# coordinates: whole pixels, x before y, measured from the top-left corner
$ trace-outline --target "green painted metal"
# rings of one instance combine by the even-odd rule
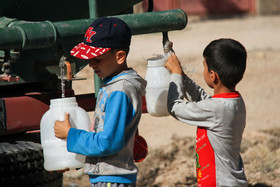
[[[187,14],[182,10],[180,9],[174,9],[172,10],[161,11],[155,12],[150,12],[138,14],[129,14],[117,16],[119,18],[125,21],[130,27],[133,35],[144,34],[160,32],[165,32],[177,30],[181,30],[185,28],[188,22]]]
[[[6,82],[0,81],[0,87],[5,86],[9,89],[13,87],[7,87],[15,84],[19,85],[23,83],[32,83],[30,90],[35,91],[44,89],[49,90],[52,86],[60,74],[59,61],[62,55],[68,58],[72,67],[72,73],[75,74],[84,68],[88,63],[87,61],[71,57],[69,52],[76,44],[82,41],[84,33],[95,18],[91,18],[74,20],[53,22],[49,21],[26,21],[1,17],[0,20],[0,65],[4,55],[3,51],[18,51],[20,55],[11,65],[11,75],[17,76],[21,77],[19,82]],[[128,14],[115,16],[125,21],[130,26],[133,35],[142,34],[161,32],[166,32],[174,30],[180,30],[185,28],[187,24],[187,16],[185,12],[179,9],[171,10],[157,12],[152,12],[137,14]],[[38,89],[33,86],[33,83],[37,83]],[[39,82],[44,82],[44,84],[39,84]],[[0,75],[2,73],[0,69]]]
[[[12,20],[8,28],[0,28],[0,49],[34,49],[50,47],[63,40],[64,44],[69,43],[75,43],[80,42],[89,25],[95,20],[93,19],[81,19],[77,20],[58,22],[52,22],[48,21],[40,22],[30,22],[24,21]],[[174,30],[180,30],[186,27],[187,23],[187,15],[183,10],[179,9],[170,10],[157,12],[152,12],[136,14],[131,14],[115,16],[123,20],[130,26],[133,35],[142,34],[161,32],[166,32]]]
[[[0,17],[4,17],[3,16],[11,18],[16,18],[20,20],[34,21],[38,21],[47,20],[54,22],[55,21],[59,21],[79,19],[89,18],[88,0],[0,0]]]
[[[96,0],[89,0],[89,6],[90,18],[97,18],[98,16],[98,11],[97,4]],[[97,74],[94,71],[93,75],[94,73],[94,85],[95,93],[95,97],[96,99],[99,93],[99,90],[101,86],[102,81],[101,78],[99,78]]]
[[[97,4],[96,0],[89,0],[89,12],[90,18],[97,18],[98,16],[98,11]]]
[[[98,17],[110,15],[114,15],[122,13],[128,13],[128,12],[132,13],[133,5],[134,5],[144,0],[118,0],[120,1],[115,0],[111,0],[110,2],[102,0],[94,0],[96,1],[97,9],[96,7]]]
[[[78,19],[89,18],[90,16],[91,7],[95,7],[97,17],[104,16],[112,15],[121,14],[132,8],[132,6],[139,2],[144,0],[0,0],[0,17],[5,16],[11,18],[16,18],[20,20],[37,21],[47,20],[52,21],[56,21],[71,20]]]

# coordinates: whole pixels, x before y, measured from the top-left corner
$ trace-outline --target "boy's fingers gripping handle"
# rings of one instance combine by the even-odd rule
[[[69,122],[69,118],[70,114],[68,113],[66,113],[65,116],[65,121]]]

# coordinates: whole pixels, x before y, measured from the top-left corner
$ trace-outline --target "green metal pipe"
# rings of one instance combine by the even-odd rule
[[[89,8],[90,18],[97,18],[98,16],[98,10],[97,1],[95,0],[89,0]],[[95,98],[97,98],[99,93],[99,90],[101,86],[102,81],[95,72],[93,72],[94,76],[94,82],[95,94]]]
[[[98,8],[96,0],[89,0],[89,10],[90,18],[97,18],[98,16]]]
[[[82,38],[88,27],[96,18],[89,18],[91,19],[70,20],[72,21],[52,22],[48,21],[38,22],[31,22],[14,20],[5,28],[0,28],[0,49],[34,49],[50,47],[58,43],[63,41],[64,44],[69,43],[76,43],[81,42]],[[115,16],[123,20],[130,26],[133,35],[142,34],[161,32],[166,32],[174,30],[180,30],[185,28],[187,24],[187,15],[183,10],[179,9],[172,10],[163,11],[155,12],[151,12],[136,14],[130,14]]]
[[[117,16],[115,16],[125,21],[130,27],[133,35],[144,34],[160,32],[166,32],[176,30],[181,30],[185,28],[187,24],[188,21],[186,13],[183,10],[179,9],[176,9],[172,10],[154,12],[150,12],[138,14],[129,14]]]

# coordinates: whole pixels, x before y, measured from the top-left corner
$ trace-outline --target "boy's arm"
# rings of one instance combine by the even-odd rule
[[[203,88],[198,85],[186,75],[182,77],[184,78],[183,79],[184,91],[186,95],[186,97],[189,101],[196,102],[206,99],[211,98],[211,96],[205,92]]]
[[[214,116],[215,116],[213,108],[215,108],[214,103],[210,100],[212,99],[207,100],[203,100],[198,102],[194,102],[184,101],[184,94],[182,90],[183,84],[182,75],[176,74],[172,74],[171,76],[171,80],[168,93],[168,110],[171,115],[177,119],[185,123],[192,125],[206,127],[210,127],[215,123],[213,115]],[[209,123],[206,122],[208,121]]]
[[[70,128],[67,139],[67,147],[68,151],[77,153],[82,154],[88,156],[106,156],[114,154],[120,151],[124,147],[125,143],[125,128],[128,123],[130,123],[133,118],[135,113],[129,98],[125,93],[118,91],[112,92],[106,104],[105,118],[103,126],[103,131],[97,133],[91,132]]]
[[[197,126],[206,127],[211,127],[215,122],[213,116],[215,117],[213,107],[214,109],[213,103],[209,100],[203,100],[212,96],[205,93],[203,89],[199,86],[194,83],[190,78],[185,75],[183,71],[180,63],[177,57],[173,53],[172,56],[168,58],[167,62],[165,65],[166,68],[169,69],[172,74],[168,93],[168,110],[171,115],[177,119],[188,124]],[[186,98],[190,101],[184,101],[184,97],[188,97]],[[194,101],[196,102],[189,102]]]
[[[184,96],[190,101],[199,101],[210,97],[204,90],[193,81],[184,73],[182,69],[181,64],[177,56],[173,53],[172,54],[170,57],[169,56],[165,65],[165,67],[173,74],[177,74],[182,75],[184,82],[183,80],[183,85],[180,87],[182,92],[184,92],[185,95]]]

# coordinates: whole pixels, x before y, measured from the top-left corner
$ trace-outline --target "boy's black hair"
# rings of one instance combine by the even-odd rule
[[[126,52],[126,54],[127,56],[130,50],[130,48],[128,47],[126,48],[113,48],[109,51],[114,52],[116,52],[121,50]]]
[[[230,39],[223,38],[221,39],[215,40],[211,42],[206,47],[203,52],[203,55],[207,64],[209,72],[212,70],[218,74],[221,81],[227,88],[232,88],[236,86],[236,85],[243,77],[246,67],[247,52],[243,45],[237,41]]]

